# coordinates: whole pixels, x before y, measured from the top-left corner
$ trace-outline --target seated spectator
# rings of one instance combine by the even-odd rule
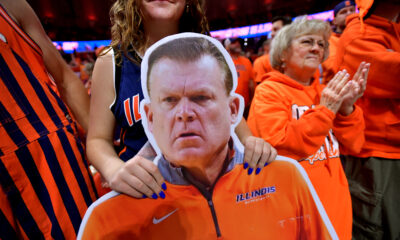
[[[243,154],[233,140],[233,124],[241,118],[240,96],[233,93],[236,86],[237,76],[232,60],[219,42],[207,36],[191,33],[185,33],[168,37],[153,45],[146,53],[141,66],[142,73],[141,77],[145,101],[142,105],[143,122],[149,139],[159,154],[156,162],[167,183],[167,195],[157,199],[137,199],[113,192],[108,194],[91,206],[82,223],[78,239],[108,239],[112,238],[125,239],[213,239],[217,238],[236,239],[258,239],[267,237],[271,239],[331,239],[337,237],[304,171],[297,162],[290,159],[274,161],[257,176],[253,175],[249,176],[243,168]]]
[[[306,170],[315,188],[340,239],[351,239],[352,223],[351,202],[348,184],[339,157],[340,152],[359,152],[364,142],[363,132],[364,128],[363,113],[354,103],[364,92],[369,64],[361,63],[357,72],[351,82],[345,70],[338,72],[327,86],[320,85],[319,81],[313,76],[321,62],[327,57],[328,41],[331,31],[328,23],[318,20],[308,20],[304,18],[300,18],[289,25],[281,29],[272,42],[270,54],[272,67],[278,71],[268,73],[265,80],[257,87],[250,111],[248,123],[253,133],[269,142],[278,150],[278,154],[297,159]]]

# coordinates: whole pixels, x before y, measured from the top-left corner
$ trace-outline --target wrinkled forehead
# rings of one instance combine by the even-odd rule
[[[231,86],[228,91],[230,93],[234,93],[237,85],[237,76],[235,66],[229,54],[226,50],[218,40],[208,36],[202,34],[194,33],[181,33],[179,34],[172,35],[160,40],[151,46],[146,52],[141,65],[141,77],[143,94],[145,99],[150,99],[148,82],[148,78],[151,73],[151,66],[149,66],[149,59],[152,54],[158,48],[171,42],[180,39],[188,39],[187,42],[192,41],[191,39],[205,39],[216,48],[220,55],[224,60],[225,64],[224,69],[226,74],[229,74],[231,80],[229,81]],[[218,57],[218,64],[220,64],[220,57]],[[175,63],[179,64],[179,60]]]
[[[299,35],[294,38],[296,40],[308,39],[312,39],[317,41],[324,40],[324,38],[323,34],[320,34],[316,33],[318,34],[305,34]]]
[[[292,40],[297,40],[307,38],[311,38],[318,41],[321,40],[325,41],[323,42],[328,42],[329,40],[322,30],[311,29],[307,29],[307,30],[302,31],[296,34]]]
[[[165,56],[158,59],[153,64],[149,70],[148,76],[147,87],[150,98],[155,86],[164,85],[166,80],[172,80],[181,84],[196,84],[193,86],[202,86],[206,84],[214,86],[221,86],[223,91],[225,92],[225,80],[227,73],[227,69],[215,57],[208,54],[204,54],[195,59],[186,60],[170,58]],[[208,74],[212,71],[212,75]]]
[[[155,62],[149,75],[148,82],[148,88],[150,99],[162,92],[174,93],[183,93],[187,94],[194,93],[218,93],[218,95],[223,94],[227,96],[229,95],[226,89],[225,79],[226,73],[226,69],[222,67],[214,57],[210,55],[204,55],[196,60],[185,61],[173,59],[166,57],[164,57]]]
[[[177,71],[182,70],[182,67],[183,69],[185,65],[193,64],[197,66],[202,62],[205,61],[212,62],[219,65],[219,63],[216,58],[206,53],[207,54],[202,54],[197,57],[198,58],[188,59],[179,59],[168,56],[163,56],[157,59],[152,65],[148,67],[148,80],[152,80],[155,71],[159,71],[161,67],[162,68],[168,68],[172,70]]]

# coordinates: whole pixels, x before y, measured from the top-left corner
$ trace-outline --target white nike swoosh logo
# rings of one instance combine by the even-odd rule
[[[179,209],[175,209],[175,210],[169,213],[161,218],[158,219],[154,217],[153,220],[153,224],[157,224],[163,221],[177,211]]]

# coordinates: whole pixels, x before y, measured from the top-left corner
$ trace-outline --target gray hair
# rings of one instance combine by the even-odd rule
[[[292,41],[296,38],[304,35],[313,34],[318,34],[322,35],[325,42],[324,51],[323,62],[329,55],[329,39],[331,32],[329,24],[321,20],[315,19],[309,20],[305,17],[298,18],[290,24],[283,27],[277,34],[274,38],[271,45],[270,56],[271,67],[283,73],[282,63],[283,64],[282,58],[282,54],[290,48]]]

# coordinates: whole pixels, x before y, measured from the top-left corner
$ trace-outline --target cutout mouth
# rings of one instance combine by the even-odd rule
[[[189,132],[191,133],[184,133],[179,135],[179,137],[186,137],[197,136],[197,134],[193,133]]]

